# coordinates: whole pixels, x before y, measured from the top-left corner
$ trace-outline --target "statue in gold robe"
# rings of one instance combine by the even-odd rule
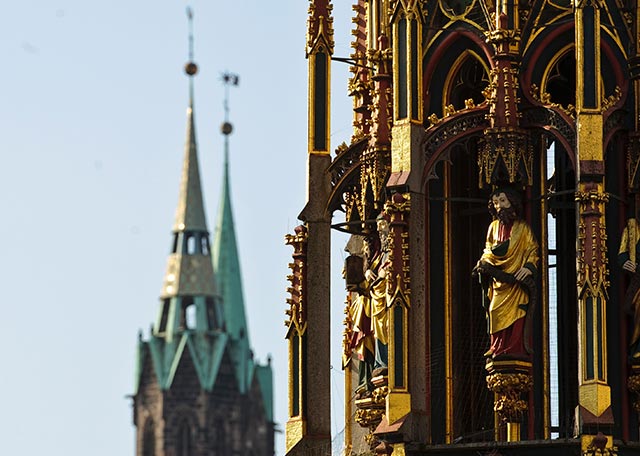
[[[488,229],[484,251],[475,269],[480,276],[484,288],[491,348],[484,355],[496,359],[529,359],[532,352],[529,339],[531,308],[535,301],[536,293],[535,277],[538,261],[538,245],[528,223],[521,218],[522,208],[518,194],[509,189],[500,189],[492,194],[489,203],[489,209],[494,218]]]
[[[363,241],[360,256],[364,261],[362,280],[350,278],[359,276],[356,272],[347,274],[351,276],[347,281],[347,289],[352,293],[351,304],[348,313],[348,320],[350,324],[349,350],[359,361],[359,385],[356,390],[356,396],[361,397],[372,389],[371,378],[377,375],[384,374],[387,366],[388,323],[387,270],[389,259],[389,223],[381,214],[376,221],[377,231],[372,233],[367,239]],[[352,268],[346,267],[347,271]]]
[[[388,355],[387,349],[389,333],[388,326],[388,312],[389,302],[387,290],[390,244],[389,231],[389,222],[382,213],[376,220],[379,245],[378,249],[365,273],[371,306],[371,324],[375,342],[375,361],[373,375],[386,374]]]
[[[640,227],[636,218],[632,218],[627,221],[627,224],[623,232],[618,255],[618,262],[623,270],[631,274],[630,282],[625,296],[624,305],[625,310],[633,319],[633,327],[631,336],[629,340],[629,358],[633,364],[640,364],[640,271],[637,267],[637,262],[640,249]]]
[[[346,323],[346,337],[343,358],[343,368],[347,367],[352,358],[358,359],[358,385],[355,393],[361,396],[371,389],[370,381],[374,363],[374,339],[371,327],[371,309],[369,293],[366,289],[365,272],[365,266],[370,256],[370,250],[368,241],[364,236],[352,235],[345,248],[350,254],[345,261],[344,275],[346,282],[346,288],[349,293]]]

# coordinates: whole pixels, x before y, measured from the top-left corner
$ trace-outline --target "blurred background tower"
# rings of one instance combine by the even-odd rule
[[[193,60],[193,37],[190,33],[190,62],[184,67],[189,79],[189,106],[187,110],[187,130],[182,177],[171,250],[160,298],[160,310],[147,340],[139,335],[136,381],[133,399],[133,418],[137,429],[136,456],[176,456],[249,455],[272,456],[274,451],[273,394],[271,359],[264,365],[253,359],[246,320],[229,182],[229,137],[232,127],[227,114],[221,130],[224,136],[224,169],[220,207],[212,248],[207,227],[199,170],[194,118],[193,78],[199,70]],[[227,96],[229,83],[237,86],[237,75],[230,79],[223,78]],[[228,113],[228,99],[225,95],[225,112]],[[189,9],[190,27],[192,17]]]
[[[640,384],[640,281],[635,275],[637,236],[635,220],[639,188],[640,20],[637,2],[516,0],[353,0],[352,55],[334,57],[332,5],[330,0],[310,0],[306,45],[309,67],[308,196],[295,232],[287,236],[293,255],[286,337],[290,347],[289,404],[286,443],[288,455],[330,446],[328,301],[330,277],[328,240],[331,227],[351,234],[345,271],[346,297],[343,366],[346,375],[345,448],[355,454],[475,454],[486,451],[514,454],[636,454]],[[494,189],[508,188],[522,200],[522,216],[539,245],[525,322],[528,350],[519,356],[494,356],[489,347],[482,287],[472,275],[485,246],[491,218],[486,206]],[[329,143],[331,90],[329,80],[332,61],[351,64],[349,94],[353,100],[353,133],[349,142],[332,149]]]

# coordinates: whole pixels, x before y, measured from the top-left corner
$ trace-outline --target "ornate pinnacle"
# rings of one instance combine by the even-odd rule
[[[333,19],[331,15],[333,6],[329,0],[311,0],[308,12],[307,49],[307,54],[311,53],[313,49],[317,47],[321,41],[325,44],[329,53],[332,54],[334,47],[334,40]]]

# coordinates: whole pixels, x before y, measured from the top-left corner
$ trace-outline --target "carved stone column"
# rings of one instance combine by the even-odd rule
[[[495,394],[494,409],[498,425],[506,424],[507,432],[507,441],[511,442],[520,441],[520,425],[528,409],[528,400],[527,396],[533,385],[533,377],[531,373],[532,366],[530,362],[518,360],[506,360],[502,361],[489,361],[486,366],[488,372],[487,379],[487,388]],[[498,426],[495,433],[498,434]]]
[[[409,337],[408,332],[411,302],[409,252],[409,230],[410,194],[395,193],[385,207],[387,214],[391,216],[390,233],[392,245],[389,260],[391,264],[388,274],[387,291],[389,302],[389,392],[386,403],[386,416],[389,423],[393,423],[410,412],[411,408],[411,396],[409,388]]]
[[[306,300],[306,284],[307,248],[308,232],[305,226],[301,225],[295,228],[295,234],[285,235],[285,243],[295,248],[292,257],[293,261],[289,265],[291,272],[287,277],[290,284],[287,290],[290,296],[287,300],[288,308],[284,313],[288,316],[284,323],[287,328],[286,339],[288,340],[289,354],[288,382],[289,398],[289,419],[286,425],[286,449],[292,448],[301,440],[306,433],[306,373],[303,368],[306,348],[307,329]]]
[[[330,175],[328,170],[331,163],[330,128],[330,105],[331,57],[334,49],[332,7],[331,0],[311,0],[308,12],[306,52],[308,63],[308,78],[307,197],[306,205],[298,218],[304,222],[306,258],[301,296],[292,296],[293,302],[298,301],[304,310],[305,323],[304,330],[296,340],[296,333],[288,333],[291,349],[299,352],[293,353],[289,371],[290,381],[300,378],[299,390],[290,391],[290,401],[298,406],[295,416],[291,414],[285,428],[287,456],[308,455],[311,448],[322,448],[329,452],[331,447],[330,368],[330,257],[327,253],[330,247],[331,237],[330,229],[331,217],[326,208],[331,189]]]

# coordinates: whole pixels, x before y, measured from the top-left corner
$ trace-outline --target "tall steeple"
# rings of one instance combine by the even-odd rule
[[[225,105],[225,122],[221,125],[221,130],[224,136],[224,166],[220,204],[214,237],[213,262],[220,294],[223,302],[225,322],[227,331],[233,339],[248,339],[247,325],[245,315],[244,302],[239,260],[231,201],[229,174],[229,137],[233,129],[228,119],[228,90],[229,84],[237,85],[237,76],[226,74],[222,77],[226,88]]]
[[[232,125],[229,121],[229,106],[228,102],[229,86],[238,84],[238,76],[226,72],[223,76],[223,82],[225,86],[225,120],[221,127],[221,131],[224,136],[224,166],[220,204],[214,237],[213,256],[213,263],[216,274],[218,290],[222,299],[225,327],[230,339],[231,350],[237,366],[236,373],[241,391],[245,391],[252,373],[253,367],[245,310],[239,258],[237,246],[231,199],[229,175],[229,137],[233,130]]]
[[[211,260],[210,244],[200,179],[194,118],[194,93],[193,78],[199,69],[193,61],[193,39],[190,33],[190,60],[185,67],[185,71],[189,77],[189,106],[187,110],[187,128],[182,175],[173,233],[173,241],[161,294],[162,304],[153,334],[164,335],[169,341],[179,332],[186,329],[206,331],[223,328],[221,309],[217,303],[216,282]]]
[[[228,171],[225,171],[221,212],[215,258],[222,275],[220,293],[218,289],[207,226],[200,177],[194,119],[194,91],[193,78],[198,69],[193,60],[193,38],[190,32],[190,60],[185,69],[189,77],[189,106],[187,112],[187,131],[182,175],[171,250],[160,297],[161,305],[157,320],[147,341],[141,334],[138,343],[136,380],[133,398],[133,416],[137,431],[136,456],[202,456],[252,453],[257,456],[274,456],[273,392],[271,360],[264,364],[255,363],[248,343],[234,229],[228,192]],[[228,316],[223,315],[222,296],[228,301]],[[188,8],[189,26],[193,16]]]

